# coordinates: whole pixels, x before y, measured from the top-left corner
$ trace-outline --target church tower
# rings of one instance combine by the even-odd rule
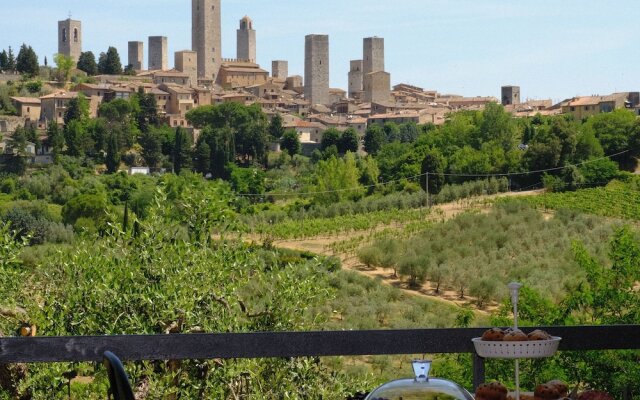
[[[73,59],[76,64],[82,51],[82,32],[81,21],[75,21],[70,18],[66,20],[58,22],[58,53],[64,55]]]
[[[247,60],[252,62],[256,62],[256,32],[253,28],[253,22],[247,15],[244,18],[240,20],[240,27],[237,31],[237,60]]]
[[[198,77],[199,79],[216,81],[219,70],[222,63],[221,18],[221,0],[192,0],[192,50],[197,53]]]

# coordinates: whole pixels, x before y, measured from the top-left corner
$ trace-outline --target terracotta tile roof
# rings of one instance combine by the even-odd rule
[[[30,104],[40,104],[41,102],[40,98],[30,97],[11,97],[11,99],[19,103]]]
[[[70,99],[78,97],[78,92],[56,92],[58,93],[53,93],[46,96],[44,96],[40,97],[41,101],[43,99]]]

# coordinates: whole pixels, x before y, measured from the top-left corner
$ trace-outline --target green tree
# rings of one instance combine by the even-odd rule
[[[316,186],[315,188],[318,193],[315,197],[315,201],[321,204],[328,204],[338,202],[345,199],[355,200],[361,197],[364,191],[359,182],[360,174],[357,166],[355,154],[348,152],[343,159],[332,157],[328,160],[320,161],[317,166],[315,177],[316,181]]]
[[[341,135],[340,131],[334,128],[330,128],[323,132],[321,143],[321,150],[324,151],[328,148],[332,146],[336,146],[336,148],[339,148]]]
[[[173,161],[174,172],[179,175],[184,170],[186,171],[190,169],[192,156],[191,155],[191,142],[190,135],[182,128],[179,127],[176,129],[174,146]]]
[[[280,114],[276,114],[271,120],[268,128],[269,134],[273,140],[279,140],[285,134],[285,130],[283,126],[283,122],[282,118]]]
[[[84,71],[87,75],[92,76],[98,74],[98,67],[94,53],[90,51],[80,53],[77,65],[77,69]]]
[[[94,220],[98,226],[106,219],[107,203],[106,197],[101,194],[82,194],[71,199],[62,207],[62,216],[64,224],[75,225],[79,218],[84,218]]]
[[[138,107],[132,107],[139,129],[143,132],[148,131],[150,127],[155,127],[159,126],[159,120],[157,102],[154,94],[150,93],[145,93],[141,86],[133,100],[138,103]]]
[[[26,171],[27,165],[27,136],[24,128],[17,128],[7,144],[10,156],[6,157],[3,167],[4,171],[19,175],[23,175]]]
[[[72,121],[77,121],[83,123],[87,121],[89,117],[89,103],[85,96],[81,93],[75,98],[71,99],[68,103],[67,108],[64,115],[64,121],[65,125]]]
[[[211,164],[211,149],[209,145],[204,141],[200,141],[197,146],[194,155],[194,166],[196,171],[204,175],[210,172]]]
[[[420,181],[423,190],[427,191],[427,179],[426,174],[428,174],[428,187],[429,193],[436,194],[440,193],[445,182],[445,176],[443,175],[446,169],[446,160],[439,150],[433,149],[428,151],[422,163],[421,170],[421,174],[426,176],[423,176]]]
[[[411,143],[417,140],[419,133],[419,128],[415,122],[408,122],[401,125],[400,126],[399,138],[401,142],[406,143]]]
[[[379,183],[380,171],[377,162],[373,156],[367,156],[360,159],[358,164],[360,172],[360,183],[365,186],[369,188],[368,190],[369,194],[373,193],[376,188],[375,186]]]
[[[16,60],[16,70],[20,73],[24,74],[28,76],[35,76],[39,74],[39,65],[37,56],[35,52],[32,47],[25,44],[24,43],[21,47]]]
[[[50,123],[47,129],[47,144],[51,149],[55,163],[59,163],[59,158],[64,148],[65,142],[65,138],[62,129],[60,129],[59,125],[55,123]]]
[[[156,168],[160,165],[163,155],[162,149],[163,135],[162,131],[155,128],[153,128],[146,131],[143,131],[141,135],[138,139],[138,141],[142,148],[142,156],[144,159],[147,166],[151,168]]]
[[[8,55],[6,51],[6,50],[3,49],[1,53],[0,51],[0,71],[8,71]]]
[[[111,75],[115,75],[122,74],[122,66],[118,52],[115,47],[109,47],[106,53],[101,53],[99,57],[98,66],[98,72],[101,74]]]
[[[359,149],[360,145],[360,139],[358,133],[352,128],[347,128],[342,134],[338,145],[338,149],[341,154],[345,154],[348,152],[357,153]]]
[[[592,129],[596,137],[600,142],[606,155],[611,155],[630,150],[630,140],[636,121],[636,117],[631,111],[624,109],[617,109],[610,113],[602,113],[590,117],[586,124],[586,129]],[[627,152],[613,157],[614,160],[620,163],[621,168],[631,170],[635,165],[635,161],[631,153]]]
[[[56,65],[58,73],[58,79],[64,82],[68,82],[70,79],[71,71],[74,65],[74,62],[72,58],[61,54],[54,54],[54,61]]]
[[[386,142],[386,135],[384,131],[381,126],[377,124],[373,124],[369,126],[368,125],[364,139],[364,143],[365,151],[370,154],[375,156],[380,151],[382,147]]]
[[[11,73],[15,72],[16,70],[16,60],[11,46],[9,46],[7,56],[6,70]]]
[[[392,122],[388,122],[383,125],[383,129],[385,134],[387,143],[391,143],[395,141],[400,141],[400,129],[398,125],[396,123]]]
[[[121,157],[117,137],[115,133],[111,133],[108,138],[107,142],[106,157],[105,161],[108,173],[113,174],[117,172],[119,168],[120,164]]]
[[[237,193],[242,195],[253,194],[263,194],[265,190],[265,175],[263,171],[257,168],[241,168],[231,164],[231,171],[229,181],[233,190]]]
[[[187,113],[187,119],[197,128],[210,127],[213,132],[223,128],[232,133],[236,158],[247,163],[258,163],[265,164],[268,141],[268,123],[266,115],[257,103],[249,106],[234,102],[227,102],[219,105],[199,107]],[[214,152],[216,147],[210,143],[209,144]]]
[[[293,129],[288,129],[282,137],[281,142],[281,148],[286,151],[292,157],[297,154],[301,153],[301,146],[298,133]]]
[[[86,147],[87,132],[86,125],[78,120],[73,119],[64,128],[64,135],[66,147],[66,154],[73,157],[79,157],[85,154]]]

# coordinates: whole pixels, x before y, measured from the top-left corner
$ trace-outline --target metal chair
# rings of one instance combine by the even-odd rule
[[[109,351],[106,351],[103,356],[103,364],[107,369],[110,385],[108,396],[109,400],[113,396],[114,400],[135,400],[133,392],[128,378],[120,359],[113,353]]]

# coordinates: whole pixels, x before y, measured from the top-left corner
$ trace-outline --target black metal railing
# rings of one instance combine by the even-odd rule
[[[471,339],[482,335],[485,329],[481,328],[464,329],[443,329],[363,331],[279,332],[249,333],[155,335],[9,338],[0,338],[0,364],[21,363],[86,362],[100,362],[105,351],[112,351],[125,361],[160,360],[266,358],[283,357],[380,355],[475,353]],[[640,349],[640,325],[622,325],[618,326],[588,326],[523,328],[527,331],[540,328],[563,338],[560,347],[561,351],[618,350]],[[473,356],[474,386],[484,382],[484,360],[477,356]]]

